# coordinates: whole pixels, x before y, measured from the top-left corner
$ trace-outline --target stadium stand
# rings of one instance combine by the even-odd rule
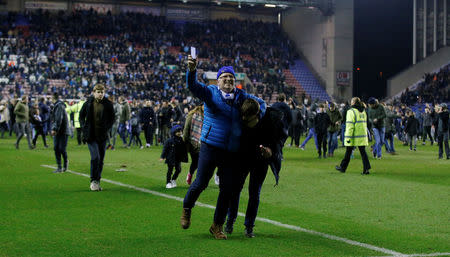
[[[24,94],[43,95],[58,92],[66,98],[77,98],[88,92],[96,82],[102,82],[108,85],[108,95],[124,95],[133,99],[155,99],[185,98],[187,93],[184,87],[184,72],[185,58],[190,46],[196,46],[199,50],[199,71],[216,71],[221,65],[233,65],[237,72],[245,73],[254,88],[259,88],[258,92],[266,101],[273,102],[279,93],[285,93],[290,96],[318,98],[325,100],[330,98],[313,77],[311,72],[306,71],[299,61],[294,62],[298,57],[293,45],[277,24],[234,20],[220,20],[201,23],[181,22],[171,23],[164,18],[150,15],[130,13],[116,15],[95,13],[91,10],[68,13],[51,13],[39,11],[24,14],[10,13],[0,16],[0,28],[2,40],[0,42],[2,74],[0,78],[1,94],[8,98],[18,97]],[[235,30],[236,26],[240,28],[239,36]]]

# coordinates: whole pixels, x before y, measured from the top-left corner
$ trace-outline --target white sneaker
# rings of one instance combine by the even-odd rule
[[[146,146],[148,149],[150,146],[150,144],[147,143]]]
[[[166,184],[166,189],[170,189],[174,187],[173,186],[171,182],[170,182]]]
[[[90,187],[91,191],[98,191],[98,187],[99,187],[96,181],[92,181],[90,184]]]
[[[216,173],[214,177],[215,183],[217,185],[221,184],[220,183],[219,176],[218,177]]]
[[[172,188],[178,187],[177,186],[176,181],[175,180],[171,180]]]
[[[91,192],[92,191],[102,191],[102,188],[100,186],[100,182],[98,181],[92,181],[90,185]]]

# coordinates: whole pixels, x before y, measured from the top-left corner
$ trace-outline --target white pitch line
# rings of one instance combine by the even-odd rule
[[[337,241],[343,242],[347,244],[353,245],[372,250],[395,256],[409,256],[404,254],[388,249],[364,243],[359,242],[345,238],[316,231],[307,229],[297,226],[286,224],[276,221],[264,218],[257,217],[256,219],[262,222],[268,223],[277,226],[318,236]],[[183,202],[183,198],[178,197],[139,187],[107,179],[102,178],[102,182],[106,182],[112,184],[136,190],[142,192],[151,194],[178,201]],[[202,203],[197,201],[195,205],[211,209],[215,209],[215,207],[211,205]],[[81,176],[87,177],[89,178],[90,176],[86,174],[68,170],[66,172]],[[44,165],[40,166],[49,168],[56,169],[56,166]],[[237,214],[240,216],[244,216],[246,215],[240,212]]]
[[[450,256],[450,252],[446,252],[448,253],[439,253],[421,254],[405,254],[401,255],[387,256],[374,256],[377,257],[427,257],[444,256]]]

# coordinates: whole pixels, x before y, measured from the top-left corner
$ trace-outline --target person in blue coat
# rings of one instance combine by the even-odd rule
[[[245,99],[253,98],[259,102],[260,106],[260,118],[264,115],[266,109],[266,105],[264,101],[254,96],[248,94],[242,90],[235,87],[235,75],[232,66],[225,66],[220,69],[217,74],[218,85],[211,85],[207,86],[197,81],[196,76],[197,61],[188,55],[187,86],[194,96],[204,102],[204,118],[201,135],[201,142],[198,165],[198,169],[196,179],[191,185],[183,201],[183,209],[181,219],[181,225],[184,230],[190,227],[191,210],[202,191],[207,187],[210,180],[216,167],[218,168],[218,174],[220,178],[219,190],[219,194],[214,216],[214,221],[210,229],[211,234],[217,239],[226,239],[227,237],[223,231],[223,225],[225,221],[234,183],[233,177],[237,175],[238,165],[238,152],[242,132],[241,128],[240,107]]]

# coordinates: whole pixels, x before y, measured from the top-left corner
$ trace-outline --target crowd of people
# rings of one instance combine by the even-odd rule
[[[446,103],[450,102],[450,64],[448,64],[435,73],[428,73],[424,75],[423,79],[424,80],[411,90],[408,88],[402,93],[399,99],[395,99],[395,103],[400,104],[398,103],[409,105],[407,106],[412,106],[416,104],[432,103],[432,104],[445,102]]]
[[[269,97],[274,92],[292,92],[292,88],[286,85],[283,72],[297,56],[294,46],[287,38],[277,24],[237,20],[231,19],[196,23],[176,24],[168,21],[163,17],[134,13],[110,14],[100,14],[92,11],[81,11],[52,13],[39,11],[22,14],[10,13],[0,16],[2,39],[0,43],[1,74],[0,81],[1,90],[4,97],[11,98],[24,95],[50,95],[55,92],[67,99],[78,99],[91,90],[96,83],[104,83],[107,87],[106,95],[123,96],[129,99],[148,99],[156,102],[175,98],[181,101],[187,97],[187,91],[184,85],[184,71],[178,67],[183,67],[189,46],[194,46],[198,49],[199,61],[199,73],[210,71],[217,71],[220,66],[233,65],[237,72],[244,72],[251,82],[243,85],[248,89],[258,86],[259,93]],[[28,21],[28,25],[19,27],[14,25],[19,16]],[[237,35],[236,27],[240,28]]]

